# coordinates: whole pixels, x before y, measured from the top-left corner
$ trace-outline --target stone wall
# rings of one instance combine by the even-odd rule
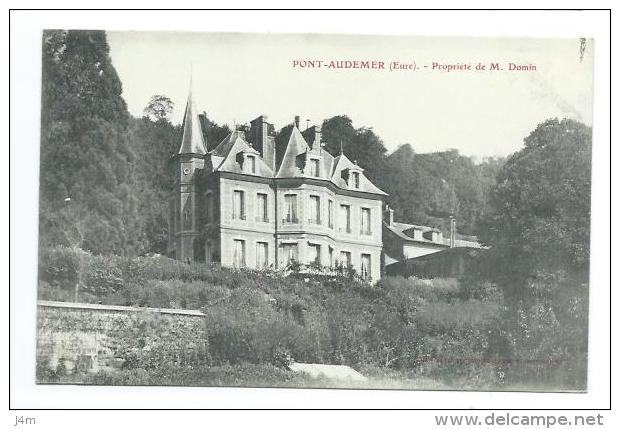
[[[160,309],[46,301],[39,301],[37,315],[37,367],[66,374],[106,371],[113,371],[127,365],[129,359],[133,359],[134,365],[155,365],[164,361],[173,361],[182,362],[194,358],[197,354],[208,355],[205,326],[205,315],[199,311],[175,309]]]

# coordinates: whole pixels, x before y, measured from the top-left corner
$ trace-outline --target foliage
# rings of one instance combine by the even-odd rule
[[[174,145],[177,141],[180,132],[179,127],[171,124],[166,117],[153,121],[145,117],[140,119],[132,119],[129,125],[132,149],[136,154],[135,169],[136,181],[135,188],[138,194],[141,226],[140,236],[144,253],[165,253],[168,235],[168,202],[172,191],[173,179],[167,163],[174,152]]]
[[[507,380],[517,382],[534,378],[550,385],[579,389],[586,386],[589,248],[591,173],[591,128],[572,120],[550,119],[539,125],[525,140],[525,147],[510,157],[498,173],[497,184],[492,190],[489,210],[484,221],[485,228],[484,239],[492,245],[491,263],[498,268],[490,277],[503,289],[508,307],[497,334],[500,353],[507,361]]]
[[[137,205],[132,164],[135,155],[129,146],[127,128],[129,118],[125,103],[121,96],[122,85],[111,63],[105,33],[101,31],[64,31],[52,30],[43,33],[43,71],[41,138],[40,196],[40,242],[44,245],[61,244],[78,247],[98,253],[132,253],[140,250]]]
[[[227,125],[219,125],[208,117],[207,113],[203,111],[203,113],[199,114],[199,118],[201,125],[203,136],[207,145],[208,150],[213,150],[230,134],[231,130]]]
[[[121,336],[128,341],[124,349],[126,379],[109,382],[150,383],[165,376],[166,363],[153,356],[149,350],[156,350],[186,365],[195,366],[192,359],[205,359],[214,366],[274,365],[280,368],[292,361],[351,365],[355,368],[379,368],[406,373],[409,378],[436,380],[445,386],[480,388],[551,383],[555,386],[584,387],[587,350],[587,288],[565,276],[553,279],[561,285],[551,290],[536,285],[540,299],[557,299],[555,307],[523,304],[517,312],[506,306],[501,290],[491,283],[473,278],[424,280],[415,278],[385,277],[374,286],[345,277],[300,272],[286,276],[278,273],[237,270],[201,264],[186,264],[163,257],[129,258],[83,254],[79,250],[56,248],[42,253],[40,298],[72,300],[77,254],[83,255],[81,278],[88,279],[78,297],[88,302],[155,307],[201,309],[205,312],[204,356],[182,354],[176,346],[162,351],[166,341],[159,342],[154,321],[136,325]],[[64,264],[68,266],[49,267],[45,264]],[[141,376],[138,369],[151,368]],[[175,382],[175,376],[169,375],[168,381]],[[93,280],[98,287],[87,286]]]
[[[395,210],[395,218],[401,221],[438,227],[449,233],[449,216],[454,215],[457,221],[457,230],[461,233],[470,235],[479,233],[479,223],[487,208],[488,193],[495,180],[494,173],[502,161],[492,158],[475,163],[473,159],[459,154],[457,150],[431,153],[417,154],[409,144],[400,147],[387,157],[387,167],[379,182],[390,195],[388,201]]]
[[[58,246],[52,249],[44,248],[39,252],[39,280],[53,287],[62,288],[73,288],[77,281],[81,271],[82,251]]]
[[[590,203],[591,173],[591,128],[572,120],[566,119],[560,121],[553,119],[540,124],[525,140],[525,147],[507,160],[497,177],[497,183],[492,193],[491,203],[493,210],[487,217],[485,223],[486,229],[485,238],[496,250],[503,260],[512,262],[516,270],[527,276],[537,269],[552,271],[573,267],[575,271],[587,272],[589,257]]]
[[[171,99],[164,95],[157,94],[152,96],[147,105],[144,109],[144,114],[150,121],[156,122],[160,120],[167,120],[173,111],[174,109],[174,104]]]

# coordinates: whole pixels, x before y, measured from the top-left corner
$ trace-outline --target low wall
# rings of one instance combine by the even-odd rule
[[[65,374],[84,372],[113,371],[128,364],[127,360],[139,361],[139,365],[155,365],[162,359],[183,361],[193,354],[206,352],[205,315],[199,311],[176,309],[161,309],[45,301],[38,301],[37,322],[37,367]]]

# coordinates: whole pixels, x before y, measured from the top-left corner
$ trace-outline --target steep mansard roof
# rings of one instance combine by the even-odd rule
[[[303,176],[303,169],[305,165],[305,159],[306,153],[310,150],[308,145],[297,127],[293,126],[283,157],[276,176],[278,178]]]
[[[363,169],[351,162],[343,153],[335,158],[318,144],[311,148],[306,141],[297,127],[294,126],[291,133],[284,155],[276,175],[277,178],[307,177],[306,166],[311,158],[319,159],[320,170],[318,179],[329,181],[338,187],[344,189],[351,189],[346,179],[351,171],[358,171],[360,175],[360,183],[359,188],[355,188],[356,191],[385,195],[387,194],[374,185],[371,181],[367,179],[363,173]]]
[[[194,103],[191,90],[190,91],[187,102],[182,126],[183,132],[181,143],[178,154],[192,154],[205,155],[207,152],[205,139],[204,139],[198,115]]]
[[[364,192],[384,195],[388,195],[386,193],[374,185],[363,173],[363,169],[356,164],[351,162],[343,153],[334,159],[333,166],[333,172],[330,180],[337,186],[345,189],[350,188],[347,182],[346,178],[350,172],[357,171],[360,175],[360,180],[359,189],[355,189]]]
[[[214,171],[222,171],[238,173],[245,173],[242,168],[243,154],[251,154],[255,156],[256,162],[256,171],[255,175],[265,177],[273,177],[273,171],[267,165],[260,156],[259,152],[253,148],[245,141],[243,132],[238,131],[234,131],[226,137],[213,151],[209,153]]]
[[[256,156],[256,176],[282,178],[311,177],[307,174],[306,167],[313,158],[319,160],[319,177],[312,177],[316,179],[328,181],[340,188],[362,192],[383,195],[388,195],[374,185],[363,173],[363,169],[352,162],[343,154],[335,158],[318,144],[311,148],[306,141],[297,127],[293,128],[281,162],[276,172],[272,171],[270,167],[264,162],[259,153],[245,140],[244,133],[240,131],[233,131],[209,153],[204,150],[204,142],[198,117],[192,115],[193,107],[190,93],[183,126],[184,133],[180,153],[191,153],[206,154],[207,168],[212,171],[222,171],[247,174],[243,169],[241,164],[245,158],[243,154],[252,154]],[[346,180],[353,171],[357,171],[359,175],[359,187],[353,189]]]

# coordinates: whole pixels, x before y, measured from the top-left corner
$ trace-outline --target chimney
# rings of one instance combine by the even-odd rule
[[[294,118],[294,124],[297,129],[299,129],[299,126],[300,118],[297,114]]]
[[[235,126],[235,130],[238,135],[244,140],[246,139],[246,133],[248,129],[248,127],[244,124],[239,124]]]
[[[456,236],[455,238],[456,232],[456,220],[454,216],[450,216],[450,247],[453,248],[455,247],[455,242]]]
[[[309,145],[311,149],[316,149],[320,148],[321,136],[321,128],[316,125],[311,126],[313,127],[308,128],[302,132],[302,135],[306,141]]]
[[[261,115],[250,122],[251,125],[249,135],[249,140],[252,144],[253,148],[257,150],[267,165],[275,172],[275,165],[276,161],[275,150],[275,142],[273,125],[267,122],[267,115]]]
[[[386,222],[388,225],[392,225],[394,221],[394,210],[389,207],[390,206],[386,204],[385,214],[386,220]]]

